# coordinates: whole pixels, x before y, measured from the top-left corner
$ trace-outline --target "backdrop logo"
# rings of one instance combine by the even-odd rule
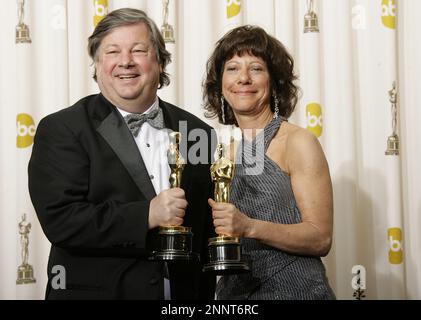
[[[94,8],[94,16],[93,20],[94,22],[94,26],[96,26],[105,16],[108,12],[108,0],[93,0]]]
[[[395,0],[382,0],[382,7],[381,5],[382,13],[382,21],[384,25],[388,28],[393,29],[395,29],[396,13],[396,7]]]
[[[34,138],[36,129],[35,126],[34,121],[30,115],[26,114],[19,114],[17,117],[17,147],[20,148],[26,148],[32,145],[33,143]]]
[[[388,239],[390,248],[389,253],[389,262],[392,264],[401,264],[403,261],[402,240],[402,232],[400,228],[392,228],[388,229]]]
[[[322,109],[319,103],[311,103],[309,104],[308,104],[306,109],[307,121],[307,129],[311,132],[317,137],[321,137],[323,130],[323,126]]]
[[[227,0],[227,16],[228,18],[232,18],[236,16],[240,13],[241,9],[241,0]]]
[[[355,5],[352,9],[352,17],[353,15],[352,22],[352,28],[355,30],[365,30],[367,27],[367,21],[366,23],[367,17],[366,8],[362,5]]]
[[[64,30],[67,28],[66,13],[66,8],[62,5],[54,5],[51,9],[51,14],[50,12],[51,17],[50,24],[53,29],[58,30]]]

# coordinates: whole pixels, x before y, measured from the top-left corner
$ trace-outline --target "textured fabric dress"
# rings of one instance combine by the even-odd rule
[[[243,257],[248,260],[251,266],[251,272],[238,275],[226,275],[221,277],[217,285],[217,299],[285,300],[292,299],[296,300],[313,299],[335,299],[335,296],[328,283],[324,266],[320,258],[315,257],[292,255],[253,239],[243,238],[241,241]],[[279,117],[272,120],[264,130],[258,134],[252,142],[247,142],[244,138],[237,150],[235,173],[231,186],[231,201],[242,212],[252,218],[284,224],[295,224],[301,222],[301,214],[297,206],[292,190],[290,177],[273,161],[266,154],[269,145],[282,123],[286,119]]]

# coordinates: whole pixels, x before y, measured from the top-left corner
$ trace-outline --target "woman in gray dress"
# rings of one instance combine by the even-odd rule
[[[318,139],[309,131],[287,122],[297,103],[298,89],[295,85],[294,62],[282,43],[257,26],[241,26],[230,31],[217,42],[216,47],[207,64],[207,73],[204,85],[204,98],[207,117],[217,117],[221,123],[237,125],[242,131],[243,139],[234,146],[235,173],[231,185],[231,203],[218,203],[210,199],[216,233],[241,237],[243,254],[249,257],[252,272],[240,275],[227,275],[220,278],[217,287],[218,299],[336,299],[329,285],[324,266],[320,258],[328,254],[332,242],[333,214],[332,185],[327,162]]]

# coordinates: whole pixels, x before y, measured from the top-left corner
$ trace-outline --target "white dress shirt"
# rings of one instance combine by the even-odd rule
[[[169,146],[169,129],[157,129],[153,127],[146,121],[141,127],[137,137],[134,137],[139,150],[149,175],[155,191],[157,195],[162,191],[170,188],[169,178],[171,170],[168,164],[167,153]],[[165,300],[170,300],[170,284],[169,279],[164,278],[164,292]],[[159,101],[157,96],[154,102],[143,114],[147,114],[156,109],[159,108]],[[123,117],[123,118],[130,113],[118,108],[117,108]],[[167,268],[166,263],[164,268]]]

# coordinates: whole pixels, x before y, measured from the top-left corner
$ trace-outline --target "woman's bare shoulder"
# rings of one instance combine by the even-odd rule
[[[293,124],[288,124],[285,129],[286,130],[285,139],[285,146],[286,162],[290,170],[299,167],[306,167],[324,161],[324,154],[320,143],[318,139],[314,134],[303,128]]]
[[[308,130],[294,124],[289,123],[285,123],[284,130],[286,145],[289,150],[302,147],[308,147],[312,145],[319,145],[319,142],[316,136],[310,132]]]

